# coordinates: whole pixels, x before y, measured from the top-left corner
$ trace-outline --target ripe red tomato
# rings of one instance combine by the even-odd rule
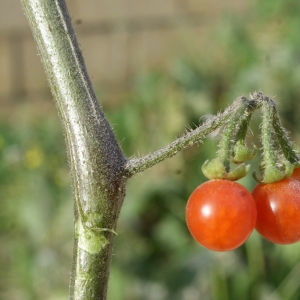
[[[294,243],[300,240],[300,182],[294,179],[288,178],[275,183],[267,184],[258,184],[252,192],[253,197],[256,203],[257,211],[257,215],[256,230],[269,241],[280,244],[289,244]]]
[[[245,242],[254,228],[256,219],[256,209],[254,200],[250,193],[241,185],[235,182],[224,180],[211,180],[197,187],[191,195],[188,201],[186,209],[186,219],[189,230],[194,239],[206,248],[217,251],[227,251],[235,249]]]
[[[300,167],[299,167],[295,169],[294,170],[292,174],[291,177],[292,178],[296,180],[300,181]]]

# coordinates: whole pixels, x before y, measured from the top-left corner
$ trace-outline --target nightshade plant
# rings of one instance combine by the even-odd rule
[[[219,128],[224,127],[217,158],[204,164],[203,171],[208,178],[223,178],[234,180],[245,176],[249,168],[244,162],[255,155],[255,147],[248,148],[245,141],[251,116],[254,110],[261,108],[263,112],[261,129],[262,133],[263,158],[259,174],[254,176],[260,181],[267,183],[280,180],[289,176],[293,170],[293,166],[298,163],[298,156],[294,147],[289,141],[285,132],[280,123],[274,102],[260,92],[252,94],[249,99],[240,97],[224,111],[192,131],[188,131],[181,137],[162,149],[143,157],[126,159],[97,100],[85,67],[81,52],[78,45],[65,2],[61,0],[21,0],[40,54],[64,129],[69,163],[71,171],[74,200],[74,247],[69,300],[79,300],[106,299],[107,287],[114,239],[118,217],[125,195],[126,181],[136,173],[141,172],[174,155],[186,147],[199,143],[210,133]]]

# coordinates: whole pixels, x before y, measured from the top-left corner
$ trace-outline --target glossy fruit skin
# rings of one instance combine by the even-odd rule
[[[235,182],[226,180],[211,180],[197,187],[191,195],[188,201],[186,209],[186,221],[190,232],[194,239],[203,246],[211,250],[218,251],[227,251],[235,249],[244,243],[250,235],[255,226],[256,218],[256,209],[254,200],[250,193],[241,185]]]
[[[257,210],[257,215],[256,230],[264,237],[271,242],[279,244],[291,244],[300,240],[300,182],[292,178],[288,178],[275,183],[267,184],[258,184],[253,191],[252,194],[256,204]]]

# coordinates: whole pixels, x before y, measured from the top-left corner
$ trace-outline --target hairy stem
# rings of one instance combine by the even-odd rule
[[[263,148],[263,161],[266,167],[272,166],[276,166],[276,162],[277,158],[274,149],[274,141],[272,137],[272,116],[273,118],[272,111],[272,107],[274,104],[274,102],[266,101],[264,101],[262,107],[263,111],[263,115],[261,127],[262,134],[261,137]]]
[[[65,4],[64,0],[21,0],[26,15],[30,25],[58,108],[65,132],[75,200],[74,210],[75,214],[75,226],[74,253],[70,286],[70,299],[82,300],[93,299],[106,299],[108,277],[112,251],[114,231],[122,202],[124,197],[124,179],[121,172],[126,161],[110,127],[99,105],[88,77]]]
[[[126,177],[130,177],[137,173],[141,172],[151,167],[168,158],[173,156],[183,149],[197,143],[201,142],[205,136],[212,132],[223,125],[229,120],[231,116],[235,115],[243,106],[244,109],[245,105],[239,98],[222,113],[219,114],[204,124],[189,132],[188,132],[183,136],[179,138],[164,148],[149,154],[141,158],[133,158],[127,161],[125,167],[124,174]]]
[[[272,106],[273,112],[273,126],[276,133],[277,138],[280,145],[283,153],[285,157],[290,163],[295,164],[299,162],[299,158],[297,152],[295,148],[290,141],[288,137],[288,134],[282,126],[281,123],[276,107],[277,106]]]
[[[248,115],[249,114],[248,110],[248,106],[249,100],[244,97],[242,97],[237,100],[239,104],[239,108],[233,116],[229,119],[228,123],[222,133],[222,137],[220,142],[218,146],[219,148],[218,157],[225,167],[225,169],[228,173],[230,170],[230,161],[232,154],[232,148],[236,141],[233,136],[236,136],[243,119],[245,118],[244,114]]]

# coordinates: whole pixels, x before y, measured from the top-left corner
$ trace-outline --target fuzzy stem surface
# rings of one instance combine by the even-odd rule
[[[244,110],[253,110],[257,108],[257,103],[255,99],[250,101],[244,97],[240,97],[231,105],[223,112],[218,114],[208,121],[195,129],[191,131],[187,132],[181,137],[176,140],[165,147],[159,150],[140,158],[133,158],[127,161],[124,171],[124,176],[130,177],[137,173],[141,172],[153,166],[162,161],[175,155],[180,151],[185,148],[193,145],[200,142],[209,134],[215,130],[221,127],[228,122],[232,117],[236,122],[239,117],[236,117],[236,115],[240,116]],[[233,129],[237,125],[233,123]]]
[[[125,192],[124,178],[121,172],[126,161],[121,150],[97,100],[85,67],[85,66],[64,0],[20,0],[32,30],[60,116],[64,129],[73,185],[75,222],[74,252],[70,285],[70,300],[79,300],[106,299],[109,270],[113,245],[114,231]]]

